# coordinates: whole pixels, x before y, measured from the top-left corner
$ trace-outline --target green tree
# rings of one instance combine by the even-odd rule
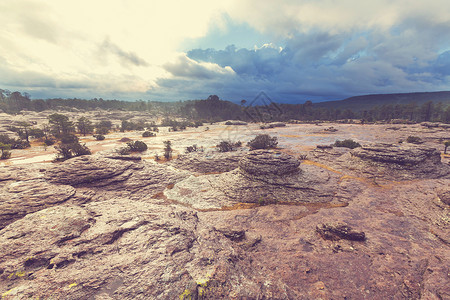
[[[69,121],[68,117],[64,115],[56,113],[54,113],[48,117],[50,125],[51,125],[51,131],[54,136],[58,138],[59,138],[64,135],[70,134],[70,133],[74,132],[74,129],[73,122]]]
[[[77,127],[80,134],[83,134],[83,136],[87,136],[85,135],[93,132],[93,127],[92,123],[88,118],[84,117],[80,117],[77,121]]]
[[[19,128],[20,128],[18,133],[20,138],[24,139],[28,142],[29,142],[30,128],[31,126],[32,125],[27,122],[19,122],[18,124]]]

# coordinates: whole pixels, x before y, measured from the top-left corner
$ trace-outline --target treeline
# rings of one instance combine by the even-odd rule
[[[259,106],[246,106],[243,100],[240,105],[228,101],[220,100],[217,95],[212,95],[204,100],[193,100],[181,102],[160,102],[140,101],[132,102],[113,100],[93,99],[89,100],[75,99],[41,99],[31,100],[28,94],[24,93],[0,90],[0,109],[8,113],[15,113],[25,110],[41,111],[49,109],[69,109],[90,110],[98,108],[108,110],[145,111],[155,115],[173,118],[177,117],[192,121],[200,120],[210,122],[229,120],[237,120],[263,122],[296,120],[305,121],[331,121],[351,119],[360,119],[365,122],[386,121],[397,119],[413,122],[422,122],[426,121],[450,123],[450,105],[431,101],[419,105],[415,103],[401,104],[386,104],[362,111],[358,110],[355,103],[355,110],[330,107],[314,105],[311,101],[307,101],[303,104],[274,104]]]
[[[316,107],[309,100],[304,104],[299,104],[293,105],[279,104],[282,111],[281,120],[286,121],[292,119],[308,121],[318,120],[329,121],[333,121],[349,119],[360,119],[368,122],[398,120],[403,120],[413,122],[437,122],[450,123],[450,105],[444,105],[442,102],[436,103],[429,101],[421,105],[415,103],[403,104],[387,104],[373,107],[372,109],[360,111],[355,111],[348,109],[338,109],[332,108]]]
[[[0,89],[0,110],[10,114],[17,113],[24,110],[37,111],[64,109],[92,110],[98,108],[106,110],[142,111],[155,111],[167,114],[176,114],[179,109],[182,105],[182,102],[168,102],[146,101],[141,100],[132,102],[116,100],[105,100],[101,98],[96,98],[89,100],[73,98],[69,99],[56,98],[43,100],[44,99],[31,99],[29,93],[12,92]]]

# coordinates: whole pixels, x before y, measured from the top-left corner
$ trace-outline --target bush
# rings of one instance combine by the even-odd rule
[[[100,127],[96,129],[96,133],[99,135],[105,135],[109,133],[109,129],[105,127]]]
[[[9,159],[11,156],[11,151],[8,151],[11,149],[11,145],[2,143],[0,141],[0,148],[1,152],[0,159]]]
[[[152,137],[156,136],[156,134],[150,131],[145,131],[144,133],[143,131],[142,137]]]
[[[338,147],[343,147],[347,148],[354,149],[362,146],[359,143],[354,141],[350,139],[348,139],[341,141],[337,140],[333,145],[333,146]]]
[[[277,144],[278,144],[277,139],[277,137],[271,137],[267,134],[262,134],[257,136],[246,145],[249,146],[251,150],[260,149],[267,149],[276,148]]]
[[[30,143],[28,141],[19,139],[10,138],[8,135],[4,134],[0,134],[0,143],[7,144],[11,145],[11,149],[24,149],[30,147]]]
[[[216,146],[219,152],[226,152],[235,151],[236,149],[237,148],[242,146],[242,142],[240,141],[233,143],[229,141],[222,141],[217,145]]]
[[[95,136],[94,134],[94,138],[98,141],[105,140],[105,136],[101,134],[96,134]]]
[[[233,148],[233,144],[231,142],[227,141],[222,141],[216,146],[219,152],[229,152],[234,150]]]
[[[51,145],[55,144],[55,140],[54,139],[50,139],[48,138],[44,140],[44,144],[47,146],[51,146]]]
[[[77,141],[72,143],[67,144],[61,143],[60,145],[56,146],[55,147],[55,148],[58,152],[56,157],[55,160],[58,161],[63,161],[69,159],[73,157],[84,155],[89,155],[92,153],[86,145],[82,145]]]
[[[450,140],[444,142],[444,148],[445,146],[444,150],[444,154],[447,154],[447,149],[450,145]]]
[[[163,142],[165,146],[164,151],[164,158],[165,156],[166,160],[169,160],[172,156],[172,154],[173,150],[171,146],[171,141],[169,140]]]
[[[148,149],[147,144],[141,141],[130,141],[132,142],[128,142],[127,144],[130,151],[131,152],[142,152],[147,150]]]
[[[0,156],[0,160],[2,160],[9,159],[11,156],[11,151],[7,150],[3,150]]]
[[[61,143],[66,144],[78,143],[79,140],[77,136],[70,134],[66,134],[68,135],[63,135],[61,138]]]
[[[24,140],[18,140],[20,139],[16,140],[11,144],[11,148],[14,149],[25,149],[31,147],[30,143],[28,141]]]
[[[198,150],[198,148],[196,144],[194,144],[194,145],[186,147],[185,151],[186,153],[197,152]]]
[[[409,143],[417,144],[421,144],[422,142],[421,138],[416,136],[407,136],[409,137],[405,140]]]
[[[118,152],[121,155],[129,155],[131,152],[129,147],[123,147],[119,149]]]

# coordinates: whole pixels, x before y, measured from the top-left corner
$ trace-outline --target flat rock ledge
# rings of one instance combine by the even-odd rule
[[[348,162],[351,166],[364,172],[377,176],[377,175],[392,179],[401,179],[430,178],[438,178],[450,175],[450,167],[446,165],[442,164],[440,153],[437,149],[423,145],[414,145],[410,144],[404,145],[396,145],[392,144],[378,143],[355,149],[350,153],[351,157]]]

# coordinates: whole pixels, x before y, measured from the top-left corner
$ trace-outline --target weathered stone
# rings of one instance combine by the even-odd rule
[[[194,152],[182,155],[181,155],[175,160],[170,161],[169,164],[175,168],[199,173],[218,173],[227,172],[237,168],[239,160],[247,153],[241,150],[240,151],[236,151],[221,153],[216,151],[212,152]]]
[[[422,145],[415,145],[409,144],[405,145],[381,144],[374,144],[355,149],[351,152],[352,158],[348,161],[350,165],[357,167],[364,172],[389,178],[411,179],[414,178],[437,178],[449,175],[450,171],[449,167],[441,163],[441,159],[440,152],[434,148]]]
[[[69,184],[77,187],[81,185],[104,190],[117,192],[123,195],[128,194],[134,198],[139,197],[151,197],[155,194],[163,191],[169,185],[173,184],[178,181],[187,176],[184,172],[177,171],[170,167],[158,163],[132,160],[133,161],[106,158],[96,155],[74,158],[53,166],[48,169],[45,173],[47,180],[53,183],[65,184]]]
[[[120,175],[130,168],[136,166],[133,162],[113,160],[93,155],[83,156],[70,159],[61,163],[57,163],[46,171],[45,176],[48,181],[53,183],[75,185],[86,183],[91,183],[119,176]]]
[[[317,225],[316,230],[324,239],[331,240],[337,240],[344,239],[354,241],[365,241],[366,239],[365,233],[354,230],[349,226],[345,224],[339,223],[337,224],[323,224]]]
[[[440,200],[444,203],[450,206],[450,189],[448,188],[446,189],[440,189],[437,194]]]
[[[299,168],[300,162],[292,156],[277,151],[267,150],[256,150],[249,153],[242,158],[239,162],[239,166],[241,170],[248,174],[257,176],[260,175],[276,175],[274,176],[290,175],[299,172]]]
[[[48,207],[65,202],[75,194],[75,190],[73,187],[65,185],[57,185],[51,184],[42,179],[30,179],[32,180],[20,181],[10,181],[1,188],[0,189],[0,229],[29,213],[35,212]]]
[[[95,170],[96,180],[70,186],[56,182],[45,169],[52,169],[63,164],[1,168],[0,176],[0,205],[13,197],[25,204],[29,197],[38,206],[38,211],[30,211],[0,230],[0,293],[4,299],[177,299],[188,298],[222,299],[450,299],[448,271],[450,252],[449,248],[447,192],[450,185],[450,177],[429,177],[420,170],[407,168],[396,162],[385,163],[384,167],[370,169],[371,164],[380,166],[384,163],[373,161],[364,166],[363,159],[349,154],[349,149],[315,149],[302,164],[300,171],[281,175],[269,172],[251,174],[239,168],[221,174],[205,175],[199,171],[194,174],[179,169],[175,165],[159,164],[144,160],[133,162],[101,158],[95,163],[100,170],[102,164],[111,165],[108,175]],[[446,132],[426,129],[417,124],[397,131],[384,131],[385,126],[337,124],[339,138],[357,138],[362,141],[379,140],[394,143],[408,135],[420,135],[426,144],[441,148],[440,139],[447,138]],[[314,132],[313,124],[278,128],[280,145],[297,154],[312,150],[314,145],[332,143],[332,137],[317,136],[307,145],[299,145],[303,137],[283,137],[282,133],[308,135]],[[72,167],[85,170],[66,175],[76,178],[88,174],[85,164],[81,161]],[[331,241],[316,233],[318,223],[320,229],[328,225]],[[186,138],[185,132],[172,134],[173,140]],[[131,164],[122,173],[116,164]],[[71,189],[76,192],[66,200],[59,203]],[[363,231],[368,242],[353,241],[362,237]],[[337,230],[344,238],[330,233]],[[450,159],[443,154],[441,159],[446,162]],[[398,178],[416,179],[398,182]]]
[[[305,165],[301,172],[299,168],[300,162],[292,156],[277,151],[257,150],[249,153],[240,160],[238,169],[225,173],[198,177],[192,176],[175,184],[174,188],[163,192],[168,198],[191,205],[199,209],[216,209],[228,206],[232,206],[239,202],[262,204],[284,203],[329,202],[334,200],[339,202],[346,201],[347,196],[336,191],[337,184],[340,178],[336,174],[312,165]]]

